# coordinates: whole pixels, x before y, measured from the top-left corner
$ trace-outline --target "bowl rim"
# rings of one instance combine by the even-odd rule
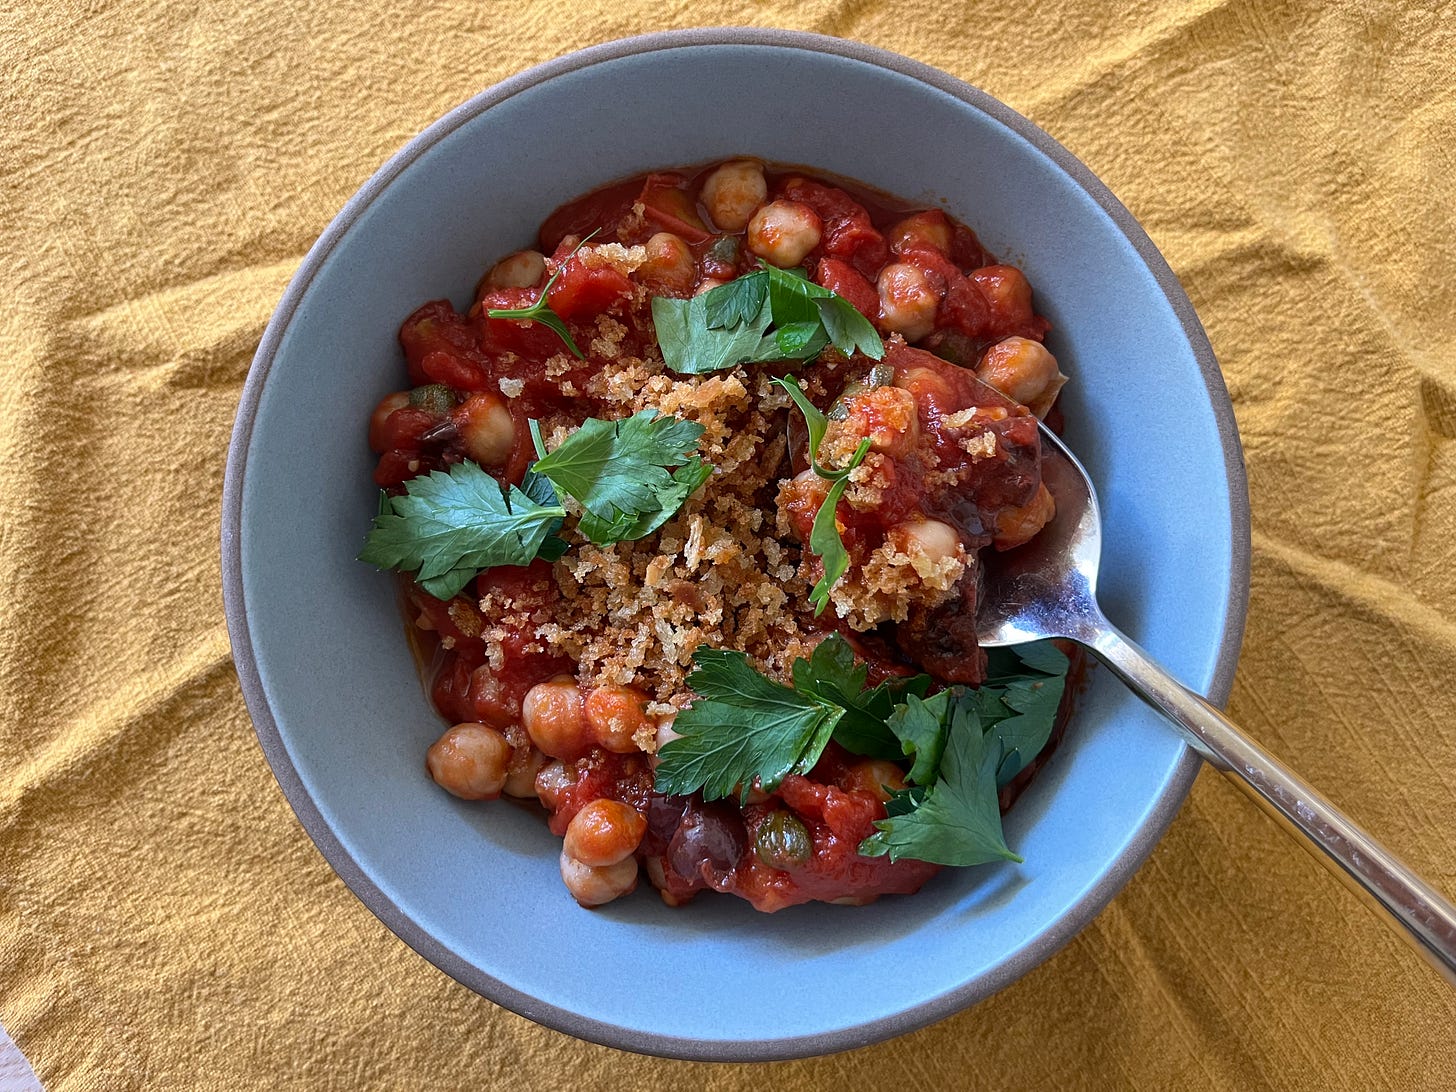
[[[441,971],[491,1001],[540,1024],[598,1044],[645,1054],[700,1061],[771,1061],[834,1053],[908,1033],[954,1014],[1004,988],[1053,955],[1098,914],[1141,866],[1182,806],[1202,762],[1187,746],[1164,790],[1130,840],[1124,854],[1046,930],[1007,961],[945,993],[906,1010],[849,1027],[773,1040],[731,1041],[660,1035],[623,1027],[542,1002],[466,962],[415,923],[369,877],[332,831],[293,765],[266,697],[249,627],[242,572],[242,505],[248,451],[262,392],[284,334],[318,271],[343,236],[395,178],[428,150],[481,113],[544,82],[606,62],[660,51],[707,46],[767,47],[836,55],[922,82],[993,118],[1027,141],[1065,172],[1109,217],[1147,266],[1187,337],[1207,389],[1224,458],[1229,493],[1230,583],[1213,676],[1205,696],[1221,706],[1229,697],[1246,621],[1250,574],[1250,509],[1242,450],[1230,397],[1209,341],[1179,280],[1134,216],[1080,160],[1038,126],[987,93],[926,64],[872,45],[808,32],[764,28],[718,27],[656,32],[597,44],[541,63],[481,91],[424,129],[365,181],[310,248],[267,324],[243,387],[226,461],[221,524],[222,593],[229,635],[241,689],[263,752],[288,802],[316,847],[345,884],[388,929]]]

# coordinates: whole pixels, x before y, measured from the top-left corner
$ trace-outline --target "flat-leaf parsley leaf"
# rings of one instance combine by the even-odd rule
[[[827,429],[827,417],[812,404],[792,376],[773,380],[787,392],[804,417],[809,437],[808,451],[810,464],[817,475],[833,483],[816,512],[808,544],[811,552],[820,557],[823,565],[823,574],[811,591],[810,600],[818,616],[828,604],[830,593],[848,568],[849,558],[838,527],[836,515],[838,503],[845,491],[850,473],[863,462],[869,451],[871,442],[869,438],[863,439],[845,467],[838,469],[827,469],[818,461],[818,450]]]
[[[676,512],[688,495],[705,482],[713,469],[693,454],[705,428],[699,424],[647,408],[628,418],[616,420],[588,418],[572,435],[536,462],[532,469],[581,504],[588,512],[578,529],[598,544],[643,537]]]
[[[486,313],[488,318],[497,319],[537,322],[553,330],[561,339],[572,354],[580,359],[585,359],[585,355],[575,343],[564,321],[550,306],[548,299],[549,291],[562,273],[567,263],[598,231],[594,231],[585,237],[552,274],[541,290],[535,302],[528,307],[511,309],[488,309]]]
[[[817,512],[811,528],[809,549],[821,558],[824,573],[809,594],[816,617],[827,607],[831,591],[848,569],[849,559],[839,528],[836,515],[838,504],[848,484],[849,472],[858,467],[869,452],[871,441],[866,437],[860,444],[845,469],[844,475],[833,482]]]
[[[967,866],[1001,860],[1020,862],[1022,858],[1009,849],[1004,840],[997,789],[997,770],[1002,758],[999,739],[983,732],[980,718],[971,702],[955,702],[937,781],[916,802],[914,793],[903,794],[895,813],[875,823],[878,832],[861,842],[859,853],[868,856],[888,855],[892,861],[907,857],[944,865]]]
[[[449,473],[438,471],[405,482],[406,495],[394,497],[382,493],[380,508],[358,559],[378,566],[414,573],[422,589],[443,601],[457,595],[481,569],[499,565],[526,565],[542,554],[558,556],[565,544],[554,537],[566,514],[548,483],[526,482],[526,489],[504,485],[471,461],[454,465]]]
[[[692,654],[697,669],[686,680],[699,697],[677,715],[672,729],[680,735],[659,749],[654,788],[664,794],[687,794],[700,789],[707,801],[747,793],[756,780],[763,789],[773,791],[789,773],[806,773],[818,759],[843,711],[839,706],[775,682],[757,672],[742,652],[701,647]]]
[[[790,773],[806,773],[818,760],[830,737],[852,753],[898,761],[912,759],[908,788],[893,793],[875,833],[861,843],[860,852],[868,856],[910,857],[943,864],[966,865],[1001,859],[1020,860],[1004,843],[997,792],[1013,740],[1050,736],[1057,708],[1046,695],[1064,682],[1067,660],[1053,645],[1037,644],[993,654],[994,675],[978,690],[958,686],[925,696],[932,682],[927,675],[891,679],[867,690],[868,671],[842,636],[830,634],[807,659],[797,658],[792,666],[792,688],[759,675],[742,653],[701,647],[693,655],[699,668],[687,681],[700,696],[676,717],[673,729],[682,734],[659,750],[655,789],[661,793],[684,794],[701,789],[708,800],[747,792],[755,783],[770,792]],[[1029,701],[1019,691],[1039,685]],[[1019,715],[1037,726],[1015,727]]]
[[[761,268],[689,299],[655,296],[651,304],[658,343],[668,368],[683,374],[701,374],[745,363],[810,359],[830,344],[847,356],[859,351],[877,360],[883,357],[885,346],[872,324],[844,298],[809,280],[798,271],[782,270],[760,262]]]

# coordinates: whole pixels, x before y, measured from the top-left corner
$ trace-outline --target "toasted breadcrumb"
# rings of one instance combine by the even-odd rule
[[[611,362],[580,382],[580,393],[605,405],[603,416],[625,417],[648,408],[697,422],[704,427],[698,450],[714,468],[712,476],[657,532],[641,540],[601,546],[578,541],[552,568],[558,598],[547,617],[523,614],[486,596],[479,608],[499,633],[526,625],[536,639],[531,649],[571,656],[582,686],[635,686],[647,693],[652,716],[667,717],[693,700],[687,683],[694,651],[702,645],[741,651],[765,674],[787,682],[794,659],[808,656],[829,631],[831,616],[815,619],[807,597],[821,564],[795,542],[776,506],[795,471],[789,457],[790,397],[769,376],[740,367],[701,377],[668,372],[653,348],[638,357],[629,350],[628,328],[610,316],[601,316],[590,344],[593,356]],[[832,597],[833,612],[859,630],[905,616],[913,603],[943,603],[968,565],[965,556],[928,560],[914,544],[897,549],[888,539],[838,582]],[[856,507],[872,507],[893,478],[888,458],[872,453],[852,475],[847,499]],[[831,354],[799,378],[810,396],[824,401],[842,388],[856,366]],[[542,421],[542,432],[553,449],[573,432],[579,421],[564,415]],[[561,353],[546,363],[546,376],[564,375],[574,360]],[[657,746],[650,731],[634,742],[649,752]],[[610,244],[590,249],[622,261]],[[566,497],[567,509],[579,514],[579,506]],[[819,489],[826,483],[818,478],[805,487]]]

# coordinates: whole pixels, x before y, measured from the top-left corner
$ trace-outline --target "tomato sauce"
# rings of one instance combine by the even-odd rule
[[[810,900],[863,903],[883,894],[914,892],[939,869],[925,862],[861,856],[857,848],[885,815],[883,794],[865,782],[861,761],[832,743],[809,774],[788,776],[772,793],[751,792],[746,803],[666,796],[654,790],[651,756],[589,743],[565,757],[542,754],[523,722],[523,706],[536,685],[573,676],[577,664],[539,639],[563,594],[550,564],[541,562],[487,570],[462,594],[445,603],[406,582],[406,611],[428,666],[432,703],[450,723],[478,723],[501,733],[511,746],[511,773],[530,781],[558,836],[591,801],[608,798],[630,805],[646,818],[646,832],[632,856],[665,900],[676,905],[707,889],[739,895],[766,912]],[[885,359],[895,386],[914,395],[916,443],[885,463],[879,505],[871,512],[840,508],[845,546],[858,559],[907,519],[942,520],[973,551],[991,542],[1000,513],[1028,505],[1041,485],[1036,417],[976,377],[974,363],[987,346],[1013,336],[1040,343],[1050,324],[1034,312],[1030,287],[1019,270],[996,263],[970,229],[935,209],[918,209],[854,185],[793,170],[766,170],[767,198],[791,203],[819,233],[801,265],[806,276],[839,294],[889,335],[897,333],[895,308],[876,282],[891,263],[911,267],[910,280],[933,299],[933,316],[912,345],[892,337]],[[398,495],[407,480],[476,456],[485,427],[473,415],[500,405],[511,423],[509,442],[490,469],[504,482],[518,483],[536,454],[526,422],[565,413],[580,421],[603,408],[582,390],[603,361],[592,354],[562,367],[562,338],[543,324],[490,317],[490,310],[530,309],[543,291],[487,275],[464,315],[445,300],[426,302],[403,321],[399,335],[411,390],[384,400],[370,423],[378,485]],[[758,268],[750,233],[715,230],[713,213],[700,198],[710,168],[649,173],[596,191],[556,210],[539,229],[540,254],[555,274],[546,297],[582,349],[589,348],[596,316],[608,314],[623,328],[620,351],[642,356],[656,351],[649,296],[691,294],[644,274],[589,260],[578,249],[584,237],[632,248],[672,235],[669,253],[690,254],[690,281],[698,291]],[[975,580],[967,579],[957,599],[926,617],[861,633],[828,614],[822,628],[842,632],[870,667],[871,683],[924,668],[945,682],[980,680],[974,637]],[[817,504],[789,495],[782,506],[800,541],[807,541]],[[892,429],[870,398],[861,411],[866,434]],[[1031,774],[1028,770],[1002,799],[1005,807]]]

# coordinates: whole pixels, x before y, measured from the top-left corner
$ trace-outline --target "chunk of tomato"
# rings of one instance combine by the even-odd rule
[[[853,267],[839,259],[826,257],[819,262],[816,272],[817,283],[843,297],[871,322],[878,316],[879,298],[875,288],[866,277]]]

